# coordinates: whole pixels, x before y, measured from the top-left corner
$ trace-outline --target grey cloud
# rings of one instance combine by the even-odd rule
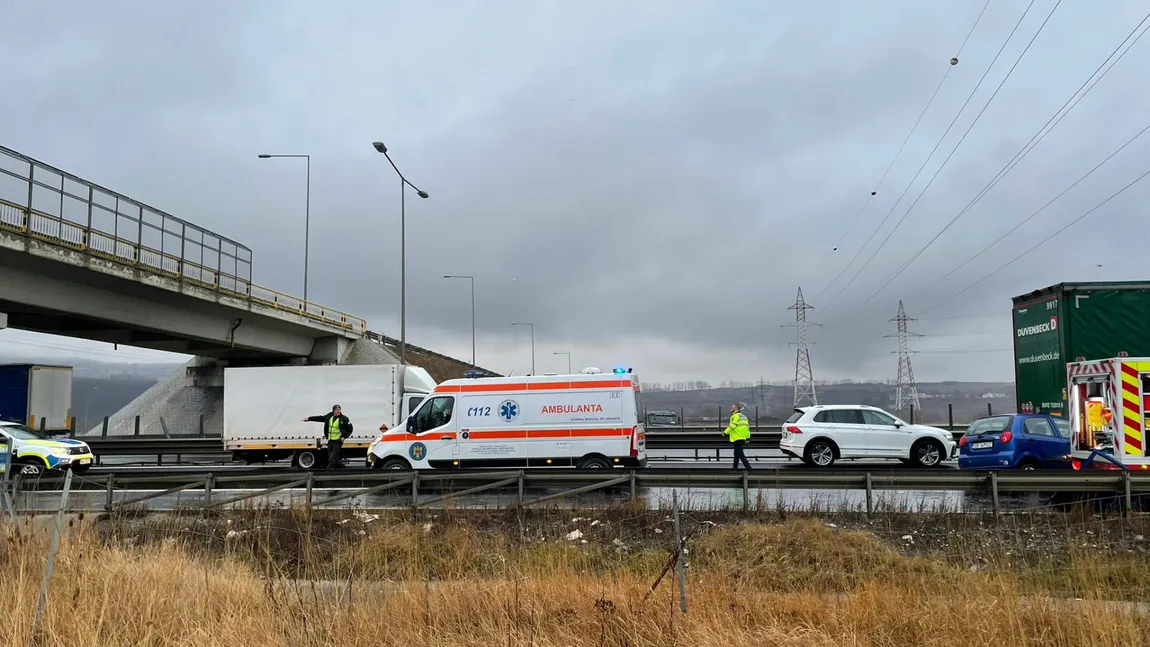
[[[658,2],[625,11],[615,4],[403,9],[350,2],[343,12],[319,12],[306,3],[115,5],[99,12],[69,3],[70,22],[56,29],[51,10],[21,8],[22,29],[1,32],[20,49],[39,41],[37,67],[0,73],[27,100],[0,110],[7,121],[28,124],[8,144],[239,240],[255,250],[255,280],[296,293],[302,277],[302,163],[256,160],[256,152],[312,154],[311,297],[367,317],[390,335],[398,334],[398,180],[369,143],[384,138],[401,168],[433,197],[408,197],[408,340],[470,355],[470,321],[465,286],[441,280],[441,274],[475,274],[481,363],[524,368],[525,335],[507,326],[514,319],[537,323],[538,361],[562,347],[598,363],[626,356],[666,376],[718,379],[788,376],[793,358],[787,309],[799,284],[814,305],[816,376],[893,376],[892,318],[898,300],[920,290],[1031,212],[1142,125],[1120,107],[1145,101],[1146,90],[1131,87],[1135,52],[1011,176],[876,298],[858,305],[972,197],[1134,23],[1140,5],[1128,1],[1104,17],[1068,4],[1055,19],[935,184],[859,279],[828,308],[843,282],[823,290],[891,206],[992,56],[1022,7],[993,6],[907,151],[838,252],[831,252],[903,137],[980,6],[948,7],[908,3],[857,10],[844,3],[815,4],[793,12],[754,3],[676,7]],[[1024,261],[931,315],[1003,313],[1001,320],[923,320],[921,350],[986,350],[1009,345],[1009,296],[1066,278],[1046,255]],[[1135,153],[971,266],[906,304],[913,315],[969,283],[1100,199],[1139,168]],[[1009,354],[922,354],[914,360],[923,377],[1010,378]],[[1078,257],[1083,249],[1102,250],[1107,235],[1094,221],[1043,249]],[[968,113],[859,261],[865,260],[905,210],[971,118]],[[1137,193],[1108,212],[1112,222],[1130,223]],[[1091,23],[1102,36],[1083,37]]]

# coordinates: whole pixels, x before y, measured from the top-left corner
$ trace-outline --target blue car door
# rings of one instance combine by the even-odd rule
[[[1058,463],[1058,459],[1065,455],[1068,450],[1068,442],[1060,436],[1053,421],[1048,416],[1034,416],[1025,418],[1023,424],[1026,438],[1021,449],[1025,452],[1034,456],[1040,461],[1043,467],[1051,467]]]

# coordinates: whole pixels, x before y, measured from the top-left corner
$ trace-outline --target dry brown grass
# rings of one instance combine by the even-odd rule
[[[1145,598],[1147,568],[1122,555],[1075,552],[1064,566],[998,563],[976,572],[935,557],[906,554],[865,532],[831,528],[821,521],[799,519],[778,523],[746,522],[698,530],[689,543],[688,614],[680,616],[672,578],[665,579],[648,601],[643,599],[668,558],[660,542],[569,541],[483,531],[458,521],[425,528],[422,523],[378,521],[342,539],[302,543],[300,559],[319,573],[349,575],[346,581],[303,582],[288,578],[270,559],[269,535],[249,531],[246,542],[224,541],[214,553],[204,551],[203,537],[189,532],[141,543],[131,537],[95,533],[92,523],[77,524],[62,543],[40,644],[78,647],[243,645],[247,647],[340,645],[468,646],[489,645],[585,646],[596,645],[826,645],[882,646],[1146,645],[1147,615],[1136,604],[1070,601],[1062,593],[1108,600]],[[0,608],[5,609],[0,645],[33,645],[32,623],[48,541],[46,530],[0,528]]]

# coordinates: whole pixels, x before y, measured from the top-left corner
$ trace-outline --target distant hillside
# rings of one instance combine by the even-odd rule
[[[689,422],[715,421],[727,418],[731,403],[742,402],[749,406],[751,416],[757,412],[760,424],[779,424],[793,411],[793,386],[769,385],[681,390],[658,390],[658,385],[646,385],[643,394],[643,407],[647,410],[671,410],[679,413]],[[994,412],[1012,411],[1015,406],[1014,384],[993,382],[979,383],[943,382],[918,384],[922,417],[915,420],[933,423],[946,423],[948,416],[948,404],[952,405],[955,423],[964,423],[986,414],[988,402]],[[819,404],[864,404],[886,409],[905,417],[907,412],[894,412],[895,386],[881,383],[823,384],[816,387]]]

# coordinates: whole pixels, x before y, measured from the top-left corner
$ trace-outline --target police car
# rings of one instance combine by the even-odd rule
[[[85,472],[95,460],[89,445],[76,439],[46,437],[21,424],[9,422],[0,422],[0,472],[8,461],[7,453],[8,447],[12,448],[11,462],[13,466],[13,472],[32,475],[39,474],[48,469],[70,469],[77,474]]]
[[[638,376],[628,369],[618,369],[607,375],[592,367],[577,375],[555,375],[448,380],[436,386],[412,415],[396,428],[384,431],[370,446],[367,459],[368,467],[388,470],[528,467],[575,467],[585,469],[604,469],[616,467],[644,467],[647,461]]]

